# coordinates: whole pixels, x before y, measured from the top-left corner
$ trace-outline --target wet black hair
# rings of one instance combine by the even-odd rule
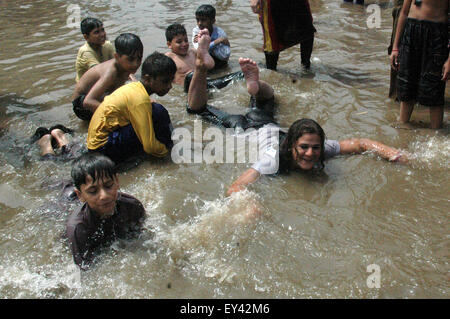
[[[114,179],[117,173],[114,162],[109,158],[99,153],[90,152],[84,154],[77,159],[74,163],[72,167],[71,174],[72,180],[76,188],[80,190],[81,185],[86,184],[86,179],[88,175],[92,177],[94,183],[98,179],[109,178]]]
[[[292,148],[295,144],[298,139],[305,134],[315,134],[319,135],[320,139],[321,148],[321,152],[319,160],[320,164],[319,170],[324,168],[325,153],[324,152],[325,134],[323,130],[319,124],[315,120],[303,118],[296,121],[291,125],[285,138],[280,147],[280,172],[289,172],[292,159]]]
[[[153,78],[160,76],[169,76],[173,78],[177,70],[175,62],[169,57],[156,51],[150,55],[146,58],[142,65],[142,73],[141,71],[142,76],[147,75]]]
[[[88,18],[83,19],[80,24],[81,33],[84,34],[89,35],[92,30],[99,27],[103,26],[103,23],[99,19],[93,18],[88,17]]]
[[[196,17],[204,17],[212,19],[215,19],[216,14],[216,10],[215,9],[212,5],[206,4],[199,6],[195,13]]]
[[[124,54],[129,56],[133,56],[138,55],[136,56],[142,57],[143,53],[143,45],[140,39],[137,35],[130,33],[123,33],[118,36],[115,40],[115,45],[116,53],[122,55]]]
[[[184,26],[178,23],[174,23],[176,24],[169,25],[166,29],[165,33],[166,39],[169,42],[171,42],[175,36],[180,35],[188,35]]]

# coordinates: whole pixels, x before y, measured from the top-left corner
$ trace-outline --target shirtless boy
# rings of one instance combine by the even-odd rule
[[[430,126],[434,129],[440,129],[443,123],[445,86],[450,74],[450,65],[448,45],[448,32],[447,25],[449,4],[449,0],[405,0],[400,15],[397,29],[390,59],[392,68],[398,71],[398,98],[400,102],[400,122],[405,124],[409,122],[416,101],[425,106],[429,107],[430,113]]]
[[[194,70],[196,57],[196,50],[190,48],[186,30],[182,24],[172,24],[167,28],[165,33],[168,47],[171,51],[165,53],[165,55],[173,59],[177,67],[177,71],[174,79],[174,83],[183,86],[186,75]],[[214,60],[210,57],[205,63],[205,67],[209,70],[214,67]]]
[[[129,79],[130,75],[135,73],[139,68],[141,64],[143,52],[143,45],[138,36],[130,33],[125,33],[117,37],[115,41],[116,52],[113,59],[97,65],[88,70],[80,79],[76,86],[72,99],[73,108],[74,112],[80,119],[89,121],[97,108],[101,103],[106,95],[110,94],[116,89],[123,85]]]

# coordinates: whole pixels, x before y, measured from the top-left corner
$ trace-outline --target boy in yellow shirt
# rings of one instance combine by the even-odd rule
[[[106,33],[102,22],[95,18],[86,18],[81,21],[81,31],[86,42],[78,51],[76,62],[76,81],[77,83],[84,73],[92,67],[96,65],[111,59],[114,58],[115,48],[109,41],[106,41]]]
[[[171,138],[172,126],[168,112],[162,105],[151,101],[150,95],[155,93],[159,96],[164,96],[170,91],[177,68],[172,59],[158,52],[149,55],[142,65],[142,75],[141,80],[124,85],[105,98],[92,117],[88,130],[87,143],[88,150],[99,152],[111,158],[116,164],[134,155],[145,153],[157,157],[165,157],[173,145]]]

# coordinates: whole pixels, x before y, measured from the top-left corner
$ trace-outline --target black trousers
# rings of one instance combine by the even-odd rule
[[[311,38],[300,42],[300,47],[301,63],[305,68],[309,68],[311,63],[310,64],[310,59],[312,54],[314,39],[314,37]],[[266,52],[265,50],[266,65],[267,69],[276,70],[279,57],[279,53],[278,51],[274,52]]]

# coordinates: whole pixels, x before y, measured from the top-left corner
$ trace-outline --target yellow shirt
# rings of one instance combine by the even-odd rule
[[[137,81],[124,85],[116,90],[110,95],[105,97],[103,101],[94,113],[89,126],[87,140],[87,145],[88,149],[93,150],[100,148],[106,144],[110,133],[121,127],[131,124],[146,153],[158,157],[163,157],[168,154],[168,150],[164,144],[159,142],[156,138],[153,126],[151,100],[145,88],[141,82]]]
[[[101,56],[86,42],[79,50],[77,55],[76,66],[76,82],[78,82],[82,75],[93,66],[99,64],[108,60],[114,58],[115,49],[113,45],[108,41],[106,41],[101,50]]]

